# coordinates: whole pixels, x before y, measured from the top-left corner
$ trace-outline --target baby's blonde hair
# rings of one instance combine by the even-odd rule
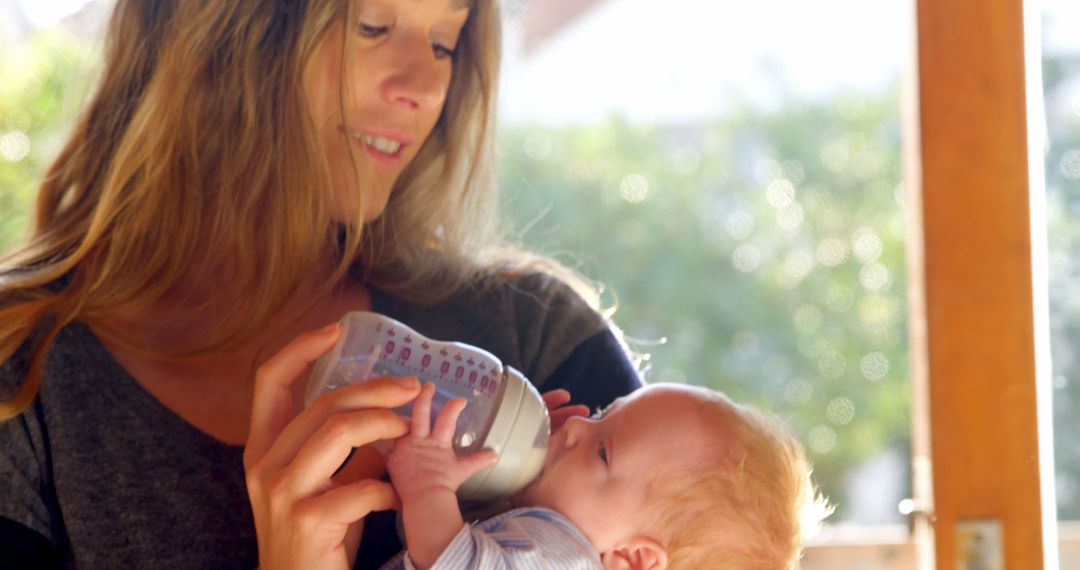
[[[737,404],[723,394],[699,387],[701,407],[697,410],[709,440],[717,442],[702,454],[708,465],[688,472],[655,474],[649,485],[649,500],[656,514],[653,534],[667,549],[670,569],[792,570],[797,568],[805,539],[814,533],[832,509],[817,491],[811,479],[811,467],[802,446],[779,419],[745,405]]]

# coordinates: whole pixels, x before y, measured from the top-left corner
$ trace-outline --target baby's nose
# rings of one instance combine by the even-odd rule
[[[564,424],[561,430],[564,434],[566,447],[571,448],[575,446],[583,435],[587,432],[589,426],[589,422],[586,418],[578,416],[568,419]]]

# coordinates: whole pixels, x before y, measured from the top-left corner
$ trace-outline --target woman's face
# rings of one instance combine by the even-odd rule
[[[426,140],[441,114],[452,75],[454,51],[469,13],[465,0],[351,0],[350,20],[333,24],[317,47],[304,75],[304,88],[329,169],[334,195],[334,217],[342,221],[356,219],[357,192],[364,192],[364,221],[370,221],[382,214],[395,181]],[[357,184],[349,149],[356,158]]]

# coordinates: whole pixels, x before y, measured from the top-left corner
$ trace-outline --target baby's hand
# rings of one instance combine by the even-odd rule
[[[423,501],[433,493],[455,493],[459,486],[474,474],[495,464],[498,458],[496,452],[484,450],[466,457],[458,458],[453,448],[452,441],[458,417],[467,404],[464,399],[456,398],[449,401],[439,413],[432,427],[430,418],[432,401],[435,391],[435,384],[427,383],[413,403],[411,432],[397,439],[386,460],[392,483],[402,501],[406,505],[413,501]]]

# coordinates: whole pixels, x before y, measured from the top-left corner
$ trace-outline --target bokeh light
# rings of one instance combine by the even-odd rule
[[[803,207],[797,202],[793,202],[777,211],[777,223],[780,228],[789,232],[797,232],[801,227],[805,218],[805,213]]]
[[[827,350],[819,356],[817,363],[819,370],[824,377],[830,379],[837,379],[844,375],[847,367],[847,362],[843,355],[839,352],[835,350]]]
[[[1076,149],[1068,151],[1064,154],[1059,164],[1062,174],[1066,179],[1073,180],[1080,180],[1080,149]]]
[[[784,171],[783,166],[779,161],[772,159],[762,159],[757,162],[754,167],[754,178],[757,183],[761,185],[766,186],[776,179],[784,177]]]
[[[642,174],[631,174],[622,179],[619,186],[619,191],[622,198],[626,201],[634,204],[642,202],[649,197],[649,182]]]
[[[781,286],[785,288],[790,289],[797,287],[811,272],[814,266],[814,256],[807,252],[802,250],[797,250],[787,254],[781,264],[778,280]]]
[[[797,186],[803,182],[806,178],[806,172],[804,164],[797,160],[786,160],[781,163],[781,168],[784,177],[791,181],[791,183]]]
[[[862,286],[868,290],[873,291],[881,290],[887,287],[891,281],[890,271],[882,263],[872,262],[864,265],[860,270],[859,277],[859,281]]]
[[[811,304],[803,304],[796,309],[793,316],[795,326],[803,333],[812,333],[818,330],[822,325],[824,321],[824,317],[820,309]]]
[[[881,239],[875,231],[871,228],[864,227],[859,229],[853,234],[852,243],[852,250],[855,257],[860,261],[864,263],[875,261],[880,257],[883,251],[883,244]]]
[[[835,267],[843,263],[848,258],[848,246],[844,241],[836,238],[826,238],[819,243],[818,250],[818,260],[824,267]]]
[[[844,397],[838,397],[829,401],[826,407],[826,417],[833,425],[842,426],[850,424],[854,418],[855,414],[855,404],[850,398]]]
[[[812,428],[809,432],[807,438],[809,446],[815,453],[822,454],[829,454],[835,449],[837,441],[837,434],[831,427],[820,425]]]
[[[731,213],[726,219],[724,225],[728,235],[737,240],[745,240],[752,234],[755,224],[755,219],[750,213],[744,210],[738,210]]]
[[[805,380],[798,378],[792,380],[786,385],[784,393],[786,401],[793,406],[798,407],[803,406],[809,403],[813,397],[814,393],[813,385]]]
[[[859,320],[867,327],[873,329],[890,327],[895,323],[899,315],[901,300],[895,296],[879,294],[869,294],[861,297],[858,302],[857,313]]]
[[[743,273],[750,273],[758,269],[762,258],[760,250],[755,246],[751,244],[742,244],[733,251],[732,258],[732,263],[736,270]]]
[[[873,352],[864,356],[861,360],[860,365],[860,369],[864,377],[869,380],[876,381],[883,379],[888,374],[889,368],[889,362],[887,356],[880,352]]]
[[[769,205],[776,209],[783,209],[793,202],[795,195],[795,187],[790,181],[782,178],[778,178],[770,183],[766,191],[766,198]]]
[[[30,139],[26,134],[20,131],[10,131],[0,137],[0,157],[9,162],[19,162],[26,158],[30,152]]]

